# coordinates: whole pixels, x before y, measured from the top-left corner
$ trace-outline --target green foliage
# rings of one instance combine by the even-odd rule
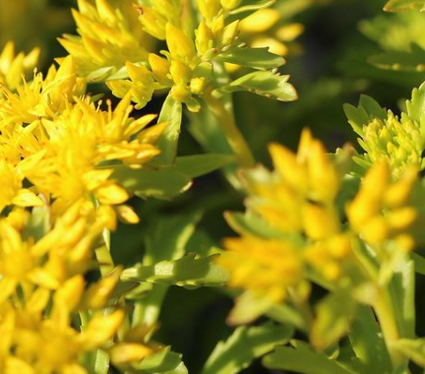
[[[274,349],[277,344],[286,344],[293,335],[293,329],[283,326],[279,326],[269,323],[263,325],[252,327],[238,327],[226,341],[219,342],[205,364],[201,374],[234,374],[238,373],[245,368],[256,358],[260,357]]]
[[[218,93],[224,92],[225,93],[229,93],[241,91],[246,91],[270,98],[276,99],[280,101],[292,101],[297,99],[297,95],[293,86],[288,82],[289,76],[287,75],[280,75],[272,71],[261,71],[247,74],[233,81],[229,85],[215,91]]]
[[[425,10],[425,2],[421,0],[391,0],[385,5],[384,9],[387,11],[391,11],[393,12],[409,10],[413,9],[417,9],[422,11]]]
[[[345,367],[337,361],[329,358],[324,353],[316,352],[301,342],[294,347],[276,347],[274,352],[264,357],[263,364],[270,369],[280,369],[294,371],[298,373],[309,374],[356,374],[356,371],[352,371],[351,369]]]

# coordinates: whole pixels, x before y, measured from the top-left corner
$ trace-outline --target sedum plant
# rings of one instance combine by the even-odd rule
[[[359,147],[348,144],[330,154],[309,128],[302,131],[297,152],[276,142],[268,145],[272,168],[257,162],[238,122],[233,99],[236,92],[252,93],[267,99],[290,102],[298,96],[284,69],[284,57],[301,51],[295,40],[304,27],[289,16],[313,7],[313,1],[233,0],[80,0],[72,12],[77,30],[58,39],[68,53],[44,70],[38,62],[40,49],[16,53],[13,41],[6,43],[0,56],[0,374],[110,374],[114,373],[167,374],[237,374],[260,358],[265,369],[308,374],[412,374],[425,369],[425,340],[416,333],[415,273],[425,275],[425,262],[420,250],[425,246],[425,186],[423,178],[425,139],[425,85],[415,88],[400,112],[384,109],[370,96],[362,95],[358,106],[344,105],[345,116],[358,138]],[[193,370],[162,334],[169,292],[176,287],[190,290],[212,288],[235,301],[226,321],[231,332],[211,349],[201,368]],[[220,208],[234,235],[217,240],[198,223],[209,204],[198,201],[190,213],[182,208],[192,198],[191,189],[197,178],[219,170],[238,202],[244,201],[244,213],[230,211],[232,203]],[[116,261],[116,254],[126,246],[114,240],[114,234],[138,224],[145,241],[132,261]],[[391,11],[425,8],[422,1],[392,0],[384,8]],[[197,152],[181,152],[178,146],[191,134],[198,143]],[[167,209],[173,199],[184,214],[173,216]],[[416,53],[400,42],[400,54]],[[159,101],[162,105],[158,114],[152,112]],[[191,309],[184,301],[176,307]]]

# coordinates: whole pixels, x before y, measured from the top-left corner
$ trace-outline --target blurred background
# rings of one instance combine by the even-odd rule
[[[280,14],[278,19],[270,20],[266,29],[256,29],[247,24],[242,38],[253,44],[268,44],[285,56],[287,63],[281,72],[291,75],[291,81],[298,90],[299,100],[293,103],[282,103],[243,93],[235,95],[236,121],[244,133],[259,162],[269,165],[266,145],[273,140],[295,149],[302,128],[307,126],[332,150],[346,142],[356,143],[356,139],[343,113],[342,105],[348,102],[356,105],[361,92],[371,95],[384,106],[397,112],[404,99],[410,97],[411,89],[425,81],[425,73],[416,71],[394,73],[377,67],[370,63],[372,57],[384,51],[402,51],[414,44],[425,47],[425,15],[417,13],[387,14],[382,11],[385,0],[278,0],[274,8]],[[174,201],[133,201],[142,220],[138,226],[121,226],[112,239],[113,254],[117,263],[132,264],[143,256],[145,237],[153,230],[151,222],[160,219],[171,219],[199,211],[203,214],[198,229],[188,246],[195,252],[205,251],[212,245],[219,246],[223,237],[231,236],[232,232],[223,219],[223,212],[227,210],[243,210],[243,195],[231,187],[220,172],[196,180],[192,189]],[[233,302],[219,291],[206,289],[190,290],[172,288],[165,301],[157,340],[173,345],[173,350],[184,354],[184,359],[191,373],[197,373],[217,342],[227,336],[231,330],[224,322]],[[0,0],[0,50],[9,39],[15,42],[17,50],[28,52],[35,46],[42,48],[40,70],[45,70],[54,59],[66,55],[56,38],[65,33],[76,34],[70,8],[76,6],[75,0]],[[184,155],[204,152],[191,129],[190,119],[186,118],[180,142],[179,154]],[[143,112],[158,112],[164,97],[157,97]],[[269,373],[257,363],[243,373]],[[423,304],[421,279],[419,283],[417,305]],[[101,85],[88,88],[93,92],[101,92],[105,88]],[[425,334],[425,326],[421,323],[417,334]]]

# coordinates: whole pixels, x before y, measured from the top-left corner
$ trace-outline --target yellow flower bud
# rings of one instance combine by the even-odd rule
[[[338,233],[340,228],[338,216],[337,216],[336,212],[314,204],[306,204],[303,210],[304,220],[304,226],[306,234],[309,238],[316,240],[321,240]]]
[[[202,20],[198,28],[195,32],[196,38],[196,48],[199,54],[202,55],[204,54],[212,48],[213,48],[214,41],[214,37],[212,32],[210,28],[206,25],[206,23]]]
[[[197,78],[193,78],[190,82],[190,91],[194,94],[198,95],[202,93],[204,89],[205,85],[205,78],[203,77],[199,77]]]
[[[221,40],[221,45],[223,46],[227,46],[232,44],[237,36],[238,36],[239,31],[239,27],[240,21],[236,20],[224,28]]]
[[[211,30],[214,35],[218,35],[223,31],[225,24],[224,16],[222,15],[220,15],[220,16],[216,18],[211,22],[210,26]]]
[[[192,40],[181,30],[177,28],[170,23],[167,23],[166,28],[166,40],[168,48],[172,57],[186,63],[190,63],[196,55],[195,54],[195,49]]]
[[[189,67],[185,64],[181,62],[178,60],[174,60],[171,64],[170,71],[172,78],[176,85],[184,85],[188,83],[190,81],[191,77],[191,71]]]
[[[280,14],[278,10],[269,8],[259,10],[242,20],[240,28],[245,33],[262,33],[268,30],[275,25],[280,18]]]
[[[197,0],[198,7],[200,12],[205,19],[209,22],[211,22],[218,14],[221,8],[220,1],[221,0]]]
[[[159,83],[164,85],[166,86],[171,84],[171,82],[169,78],[168,77],[170,66],[169,62],[164,58],[152,53],[150,53],[148,57],[149,63],[153,74],[155,78]]]
[[[182,102],[186,102],[190,100],[191,96],[191,92],[189,90],[186,86],[178,85],[176,85],[172,87],[171,92],[172,97],[173,97],[178,101]]]
[[[156,38],[160,40],[165,40],[166,36],[166,28],[167,20],[163,17],[155,10],[149,7],[141,6],[136,7],[140,15],[139,19],[142,24],[145,31]]]
[[[112,362],[119,365],[133,362],[137,362],[153,354],[154,350],[151,348],[142,344],[136,343],[128,343],[127,342],[115,344],[110,350],[110,356]]]

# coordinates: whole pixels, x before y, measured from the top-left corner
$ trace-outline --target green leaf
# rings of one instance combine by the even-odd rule
[[[420,339],[400,339],[395,342],[394,345],[395,348],[418,365],[425,368],[425,337]]]
[[[225,218],[230,227],[239,234],[244,235],[244,234],[262,237],[265,238],[280,238],[287,237],[287,234],[282,234],[282,232],[272,227],[265,221],[259,216],[254,213],[247,211],[246,213],[232,212],[225,212]]]
[[[279,67],[285,64],[285,59],[277,55],[270,52],[268,47],[266,48],[237,48],[226,51],[221,53],[217,55],[216,60],[223,62],[235,64],[240,65],[246,67],[261,69],[270,69]]]
[[[412,97],[410,101],[406,101],[406,110],[409,118],[420,123],[425,113],[425,82],[418,88],[414,88],[412,92]]]
[[[367,125],[372,120],[375,118],[386,119],[387,115],[386,111],[372,98],[366,95],[361,95],[358,107],[356,107],[350,104],[344,104],[343,108],[348,121],[352,127],[355,132],[361,136],[363,136],[363,126]]]
[[[158,262],[165,261],[172,261],[183,257],[185,253],[187,243],[194,233],[196,225],[202,216],[197,212],[192,214],[187,214],[183,216],[177,216],[169,218],[163,218],[157,221],[156,225],[151,229],[149,235],[145,238],[146,248],[146,252],[143,261],[143,266],[155,266]],[[160,284],[154,284],[151,291],[143,298],[137,301],[133,315],[133,324],[140,323],[150,325],[156,323],[160,313],[162,304],[168,289],[168,285]]]
[[[180,172],[174,167],[166,167],[155,170],[132,169],[124,166],[115,166],[112,178],[116,180],[119,184],[137,196],[143,198],[153,197],[163,199],[169,199],[178,195],[186,191],[191,185],[191,177]]]
[[[170,285],[175,285],[189,288],[206,287],[212,287],[224,285],[228,280],[228,275],[226,271],[214,263],[217,255],[205,257],[199,257],[192,254],[190,254],[182,258],[174,261],[162,261],[150,266],[137,266],[124,270],[121,279],[128,280],[142,281]]]
[[[392,70],[400,72],[425,72],[425,52],[422,48],[415,44],[412,44],[411,51],[407,52],[403,51],[388,51],[382,54],[376,55],[369,58],[368,61],[371,64],[382,69]]]
[[[260,297],[256,295],[249,291],[245,291],[239,296],[235,299],[235,304],[230,313],[227,320],[228,324],[232,325],[236,325],[247,324],[252,322],[261,316],[269,312],[273,306],[273,302],[269,298],[265,297]]]
[[[43,237],[50,229],[50,209],[46,204],[45,206],[35,207],[33,208],[28,220],[26,227],[23,233],[24,238],[32,237],[37,241]]]
[[[373,312],[371,309],[365,306],[359,306],[356,315],[351,324],[349,338],[353,349],[357,357],[364,367],[367,373],[375,373],[388,374],[392,372],[391,360],[386,346],[382,336],[381,330]]]
[[[230,83],[230,84],[215,91],[216,93],[223,92],[228,93],[242,91],[246,91],[270,98],[271,98],[281,101],[293,101],[297,99],[297,94],[295,88],[288,82],[289,76],[287,75],[280,75],[272,71],[258,71],[243,76]]]
[[[271,319],[282,324],[287,324],[291,325],[304,332],[308,331],[305,321],[299,310],[294,307],[286,303],[284,304],[278,304],[274,305],[267,311],[266,315]]]
[[[260,9],[269,7],[276,3],[276,0],[243,0],[240,6],[234,9],[229,14],[234,15],[247,12],[253,12]]]
[[[414,296],[415,288],[415,268],[413,260],[406,260],[408,259],[400,261],[399,268],[394,274],[392,278],[389,286],[393,308],[400,335],[407,338],[415,338],[415,294]]]
[[[150,374],[154,373],[159,374],[187,374],[188,370],[187,369],[182,362],[182,355],[174,352],[170,351],[170,347],[166,347],[165,349],[144,359],[138,363],[135,363],[130,366],[132,373],[146,374]]]
[[[342,289],[330,294],[321,301],[316,308],[316,314],[317,316],[312,325],[310,336],[311,343],[317,348],[321,349],[325,349],[338,342],[341,337],[347,333],[350,319],[354,315],[356,307],[356,303],[349,289]]]
[[[421,133],[423,139],[425,139],[425,82],[418,88],[414,88],[412,92],[412,97],[410,101],[406,101],[406,108],[407,114],[411,120],[417,121],[420,125],[420,129]]]
[[[182,118],[182,104],[176,100],[169,93],[163,104],[160,115],[157,123],[168,122],[168,125],[161,136],[157,144],[158,148],[161,150],[161,154],[155,158],[154,163],[162,165],[170,165],[174,163],[177,154],[178,140],[180,135]]]
[[[159,220],[157,222],[146,238],[146,253],[143,262],[144,267],[154,265],[160,261],[175,260],[182,258],[185,255],[187,243],[195,232],[195,228],[201,217],[200,212],[195,212],[190,214],[172,216],[167,218],[163,217]]]
[[[224,154],[203,154],[201,155],[185,156],[177,157],[176,166],[178,171],[192,178],[195,178],[209,173],[227,166],[236,162],[236,159],[234,155]]]
[[[384,6],[384,10],[387,11],[392,12],[396,12],[410,10],[417,9],[421,11],[425,11],[425,1],[423,0],[391,0]]]
[[[297,348],[283,347],[277,347],[275,351],[263,358],[263,365],[270,369],[281,369],[306,374],[358,374],[341,365],[335,360],[329,359],[324,353],[312,351],[308,346],[301,345]]]
[[[256,358],[260,357],[274,349],[276,344],[285,344],[292,337],[294,330],[286,326],[279,326],[271,323],[267,323],[260,326],[252,327],[238,327],[226,341],[219,342],[207,361],[201,373],[202,374],[234,374],[238,373],[245,368]]]
[[[414,261],[415,269],[416,272],[422,275],[425,275],[425,258],[419,255],[418,253],[412,252],[411,255],[412,260]]]

